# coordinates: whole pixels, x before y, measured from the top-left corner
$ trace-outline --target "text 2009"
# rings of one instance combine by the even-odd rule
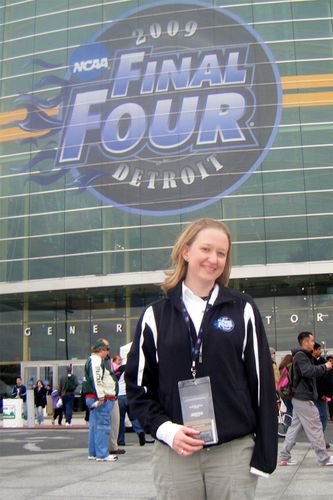
[[[179,34],[181,34],[184,38],[188,38],[193,36],[197,30],[198,25],[196,21],[187,21],[183,29],[180,26],[179,22],[175,20],[170,20],[166,26],[166,31],[163,32],[162,24],[158,23],[154,23],[149,26],[149,33],[145,34],[143,28],[138,28],[133,31],[132,36],[136,36],[136,45],[138,46],[148,41],[150,39],[148,38],[159,39],[163,33],[172,38]]]

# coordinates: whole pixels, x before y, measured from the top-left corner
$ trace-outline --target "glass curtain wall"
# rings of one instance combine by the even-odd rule
[[[228,10],[249,25],[262,39],[272,54],[280,74],[283,96],[281,125],[274,143],[260,167],[234,192],[206,207],[189,213],[159,217],[129,213],[96,197],[90,189],[78,188],[71,170],[62,175],[52,159],[59,140],[57,126],[50,135],[46,127],[68,110],[60,110],[59,97],[64,88],[71,54],[129,11],[150,2],[141,1],[94,2],[87,0],[60,0],[56,2],[3,0],[0,6],[1,39],[0,44],[1,73],[0,124],[0,281],[5,282],[84,275],[95,275],[163,269],[167,267],[170,249],[183,224],[200,216],[206,216],[225,220],[230,226],[234,241],[234,265],[244,265],[333,260],[332,229],[333,200],[332,149],[332,79],[333,69],[332,20],[332,0],[323,0],[291,2],[254,0],[249,2],[228,1]],[[39,118],[46,126],[33,132],[18,126],[26,118],[28,98],[43,110]],[[225,2],[215,1],[206,3],[217,8]]]
[[[0,307],[0,339],[2,347],[0,354],[0,362],[9,363],[23,361],[85,359],[90,351],[90,347],[98,337],[109,338],[112,353],[118,352],[119,348],[132,340],[138,320],[144,306],[162,295],[158,286],[138,286],[105,289],[77,290],[52,293],[36,293],[29,296],[21,295],[4,296]],[[289,350],[296,346],[298,333],[303,330],[314,332],[317,341],[323,342],[333,350],[333,281],[316,277],[310,283],[306,277],[294,278],[288,277],[279,280],[239,280],[232,282],[232,286],[254,297],[260,310],[270,344],[280,351]]]

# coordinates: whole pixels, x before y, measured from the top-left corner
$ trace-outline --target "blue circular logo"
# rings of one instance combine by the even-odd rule
[[[235,324],[233,320],[231,318],[224,316],[225,317],[218,318],[214,323],[215,328],[225,332],[225,333],[229,333],[234,330]]]
[[[105,203],[136,214],[158,216],[187,213],[213,203],[236,190],[264,160],[277,133],[281,112],[281,87],[277,68],[268,49],[256,32],[241,19],[226,9],[213,7],[201,2],[182,0],[152,4],[132,11],[114,22],[88,42],[74,50],[69,59],[69,69],[64,79],[50,75],[40,81],[36,88],[44,86],[46,81],[62,88],[56,98],[39,102],[35,96],[20,97],[20,104],[27,102],[28,116],[20,125],[25,130],[47,129],[51,146],[37,154],[26,167],[53,161],[55,168],[49,173],[33,175],[32,179],[43,184],[51,183],[71,172],[74,178],[72,183],[79,191],[87,189]],[[42,112],[44,107],[57,107],[61,110],[56,118]],[[54,134],[58,134],[58,145],[54,148]]]

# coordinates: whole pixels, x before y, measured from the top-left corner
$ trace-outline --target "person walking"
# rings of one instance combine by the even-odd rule
[[[332,375],[332,371],[329,371],[322,376],[316,379],[318,397],[316,403],[318,409],[323,431],[325,438],[325,433],[328,421],[328,402],[331,398],[333,392]],[[312,354],[314,363],[316,365],[320,365],[325,364],[326,360],[321,354],[321,345],[315,341]],[[326,449],[330,449],[330,444],[326,441]]]
[[[51,393],[51,398],[53,411],[52,420],[52,425],[55,425],[55,422],[58,418],[58,425],[60,426],[62,425],[63,411],[63,402],[59,392],[58,388],[54,388]]]
[[[148,306],[141,315],[127,362],[125,374],[128,401],[145,432],[156,438],[153,456],[153,473],[158,499],[227,500],[254,499],[258,475],[266,476],[275,470],[277,457],[277,424],[275,386],[269,347],[260,314],[252,298],[246,294],[227,288],[231,267],[231,236],[228,228],[224,223],[210,219],[199,219],[186,227],[174,245],[171,256],[173,267],[168,273],[162,288],[166,296]]]
[[[303,428],[306,435],[311,444],[313,449],[317,456],[319,466],[333,466],[333,457],[328,455],[319,413],[316,403],[318,396],[316,384],[316,379],[323,376],[326,372],[332,369],[332,364],[328,361],[324,364],[315,366],[312,354],[314,343],[314,338],[311,332],[303,331],[298,336],[298,342],[301,347],[293,352],[293,396],[292,400],[293,408],[293,416],[291,424],[287,432],[282,450],[279,455],[279,460],[278,464],[281,466],[290,466],[297,465],[297,461],[292,459],[291,452],[296,442],[299,431]]]
[[[36,418],[37,422],[39,425],[43,422],[44,418],[44,414],[43,413],[47,403],[46,394],[47,396],[47,391],[42,380],[38,379],[40,380],[37,380],[36,385],[34,389],[34,399],[36,410]]]
[[[124,372],[126,365],[122,365],[123,370],[120,376],[119,381],[119,389],[118,398],[120,414],[119,431],[118,440],[118,444],[124,446],[126,445],[125,440],[125,432],[126,428],[125,424],[126,414],[127,414],[132,426],[133,431],[137,434],[140,446],[144,446],[146,442],[145,434],[139,423],[139,422],[131,410],[130,406],[129,406],[126,394],[125,371]]]
[[[112,462],[118,460],[117,456],[109,454],[109,441],[111,426],[111,415],[113,406],[116,399],[116,390],[117,382],[112,375],[112,373],[104,361],[108,357],[109,347],[103,342],[97,342],[92,348],[91,355],[86,362],[84,370],[83,391],[86,398],[86,404],[89,409],[89,426],[88,449],[88,459],[100,462]]]
[[[77,377],[72,373],[72,367],[70,366],[66,368],[66,375],[60,378],[59,390],[63,401],[63,409],[65,417],[66,422],[66,426],[70,426],[71,424],[74,406],[75,390],[78,385]]]

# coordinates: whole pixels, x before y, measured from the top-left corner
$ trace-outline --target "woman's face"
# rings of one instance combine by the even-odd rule
[[[183,257],[188,263],[188,267],[186,277],[187,280],[195,280],[203,284],[213,285],[223,272],[228,254],[229,248],[229,242],[227,236],[222,229],[214,228],[207,228],[200,231],[191,245],[186,245],[183,252]]]

